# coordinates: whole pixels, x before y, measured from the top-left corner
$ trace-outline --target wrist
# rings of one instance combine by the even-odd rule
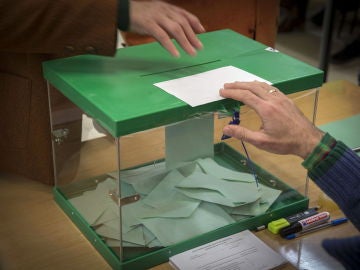
[[[298,155],[303,159],[305,160],[314,150],[319,144],[322,140],[325,134],[324,132],[314,126],[312,132],[309,134],[307,134],[306,139],[302,142],[299,153]]]

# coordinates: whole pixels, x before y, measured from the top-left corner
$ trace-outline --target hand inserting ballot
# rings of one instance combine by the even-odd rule
[[[266,83],[254,81],[255,82],[240,82],[226,83],[220,91],[222,97],[235,99],[240,101],[254,109],[261,119],[262,125],[258,131],[254,131],[246,128],[240,125],[228,125],[224,127],[223,132],[224,134],[252,144],[260,149],[277,154],[292,154],[297,155],[305,159],[320,141],[324,133],[313,125],[296,106],[291,100],[278,89]]]
[[[191,55],[195,55],[197,50],[202,49],[202,44],[195,34],[205,32],[204,28],[197,17],[189,12],[181,8],[162,1],[151,1],[147,2],[141,1],[130,1],[130,31],[142,34],[152,35],[160,44],[174,56],[178,57],[180,55],[170,38],[174,38],[184,50],[187,53]]]

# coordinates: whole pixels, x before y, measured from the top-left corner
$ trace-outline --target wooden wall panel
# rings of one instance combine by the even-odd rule
[[[277,21],[279,14],[279,10],[280,0],[257,0],[256,24],[255,28],[256,30],[254,39],[269,46],[274,47],[277,33]]]

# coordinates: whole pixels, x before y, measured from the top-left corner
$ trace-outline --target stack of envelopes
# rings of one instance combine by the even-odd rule
[[[122,206],[122,246],[141,247],[148,247],[167,246],[213,230],[235,222],[238,220],[258,215],[264,213],[278,197],[281,191],[256,183],[253,174],[236,171],[220,166],[211,158],[203,158],[188,163],[181,167],[168,171],[164,162],[146,166],[136,169],[120,171],[122,197],[140,194],[141,200]],[[117,204],[109,195],[118,188],[117,172],[109,174],[109,178],[98,184],[96,190],[84,192],[81,196],[69,200],[99,235],[101,235],[109,246],[120,246],[120,212]]]

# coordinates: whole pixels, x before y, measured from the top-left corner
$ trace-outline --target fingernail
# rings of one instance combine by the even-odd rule
[[[172,55],[177,58],[181,57],[180,56],[180,55],[179,51],[175,51]]]
[[[189,52],[190,55],[192,56],[196,56],[197,54],[197,53],[196,49],[192,47]]]

